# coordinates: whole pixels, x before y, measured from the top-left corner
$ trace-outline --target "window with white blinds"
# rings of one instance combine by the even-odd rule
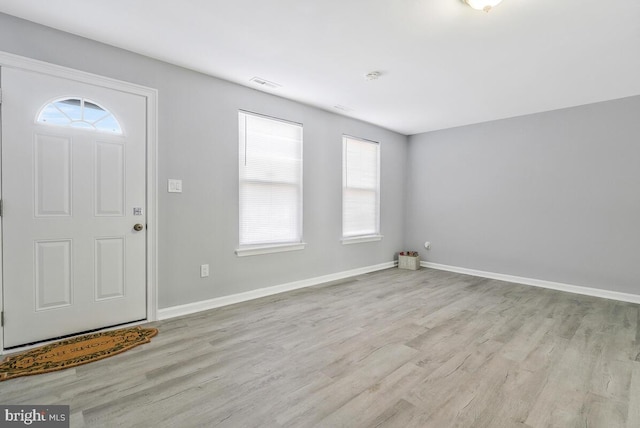
[[[252,114],[240,111],[239,116],[239,239],[241,247],[290,244],[301,243],[302,239],[302,157],[303,129],[301,125],[285,121]]]
[[[379,143],[355,138],[343,135],[343,238],[354,238],[380,235],[380,208],[380,182],[379,178],[380,152]]]

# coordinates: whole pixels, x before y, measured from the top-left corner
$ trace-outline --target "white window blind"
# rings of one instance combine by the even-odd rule
[[[239,234],[240,246],[298,243],[302,241],[302,154],[303,130],[301,125],[239,111]]]
[[[379,235],[379,209],[380,191],[379,170],[380,148],[378,143],[354,138],[343,135],[343,238]]]

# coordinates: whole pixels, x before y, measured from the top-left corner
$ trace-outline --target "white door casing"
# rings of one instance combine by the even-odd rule
[[[147,224],[147,143],[149,99],[144,96],[43,73],[4,67],[0,70],[2,87],[2,127],[3,271],[4,348],[102,327],[145,319],[153,319],[156,307],[147,308],[149,283],[147,272],[151,259],[147,253],[148,230],[134,231],[134,223]],[[75,97],[93,101],[113,114],[122,127],[123,135],[36,123],[40,109],[51,101]],[[134,208],[142,208],[142,215],[134,215]]]

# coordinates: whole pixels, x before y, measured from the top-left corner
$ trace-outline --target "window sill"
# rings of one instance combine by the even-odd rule
[[[351,237],[342,238],[341,241],[343,245],[347,245],[354,244],[370,242],[380,241],[383,239],[383,235],[369,235],[365,236],[361,236]]]
[[[235,250],[235,254],[239,257],[242,257],[258,255],[291,251],[302,250],[306,247],[306,243],[296,243],[294,244],[279,244],[256,246],[240,248]]]

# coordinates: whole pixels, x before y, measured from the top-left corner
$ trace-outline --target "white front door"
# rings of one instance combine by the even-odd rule
[[[10,68],[1,68],[0,73],[2,92],[1,116],[2,192],[3,209],[2,228],[3,243],[4,344],[7,348],[99,328],[146,319],[146,211],[146,101],[142,96],[44,74]]]

